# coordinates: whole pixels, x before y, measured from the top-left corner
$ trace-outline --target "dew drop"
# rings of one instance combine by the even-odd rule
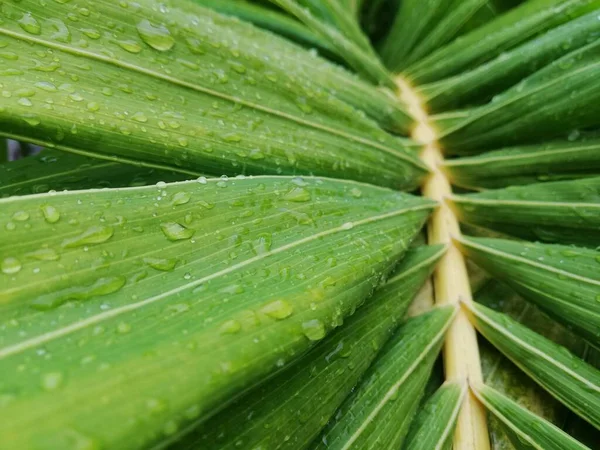
[[[314,341],[320,340],[325,337],[326,333],[325,327],[322,321],[318,319],[314,319],[304,322],[302,325],[303,333],[309,340]]]
[[[41,381],[42,386],[44,390],[48,391],[52,391],[57,389],[63,384],[64,378],[63,374],[60,372],[50,372],[43,375]]]
[[[22,267],[21,262],[17,258],[11,257],[4,258],[0,267],[3,273],[9,275],[18,273]]]
[[[39,297],[32,301],[30,305],[33,309],[44,310],[53,309],[69,301],[84,301],[94,297],[108,295],[117,292],[125,285],[126,281],[125,277],[121,276],[115,276],[113,277],[105,277],[97,279],[92,285],[84,286],[72,286],[63,290],[56,291]]]
[[[60,214],[58,210],[54,207],[50,205],[42,205],[41,208],[42,213],[44,217],[45,221],[52,224],[58,222],[60,218]]]
[[[25,221],[29,219],[30,216],[29,215],[26,211],[16,211],[12,216],[13,220],[21,222],[21,221]]]
[[[221,333],[226,334],[234,334],[240,331],[241,327],[241,324],[236,320],[227,320],[221,325],[219,329]]]
[[[139,34],[143,41],[151,47],[159,51],[168,51],[175,45],[175,41],[167,28],[163,25],[153,25],[148,19],[144,19],[138,23],[136,27]]]
[[[195,230],[186,227],[176,222],[168,222],[164,223],[161,223],[160,226],[163,233],[170,241],[174,241],[183,240],[191,238],[194,234]]]
[[[44,248],[26,254],[25,256],[36,260],[45,261],[54,261],[60,258],[58,254],[52,249],[48,248]]]
[[[142,51],[142,47],[139,42],[138,42],[134,40],[119,40],[115,42],[127,52],[135,54],[139,53]]]
[[[144,263],[153,268],[160,271],[172,271],[175,267],[177,263],[177,259],[171,258],[161,258],[147,257],[143,259]]]
[[[173,195],[173,196],[171,204],[174,206],[182,205],[188,203],[190,200],[191,196],[189,193],[185,192],[178,192]]]
[[[19,26],[25,31],[31,34],[37,35],[41,35],[41,26],[37,19],[36,19],[30,14],[32,13],[26,12],[18,22]]]
[[[275,300],[275,301],[268,303],[259,310],[266,315],[272,318],[280,320],[289,317],[293,312],[293,306],[288,302],[284,300]]]
[[[306,202],[311,200],[311,196],[309,191],[302,187],[294,187],[284,195],[283,198],[288,201],[295,202]]]
[[[92,226],[79,235],[74,237],[63,240],[61,245],[66,248],[72,248],[92,244],[99,244],[108,241],[112,237],[114,232],[113,228],[105,226]]]

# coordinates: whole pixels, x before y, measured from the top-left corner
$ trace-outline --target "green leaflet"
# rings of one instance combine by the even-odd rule
[[[425,280],[430,275],[434,265],[444,252],[443,246],[421,247],[409,251],[390,279],[341,327],[321,342],[296,363],[212,418],[176,444],[174,448],[231,449],[240,448],[306,448],[330,418],[375,358],[379,349],[383,346],[397,327],[412,299]]]
[[[344,402],[321,436],[314,444],[316,449],[347,449],[354,448],[367,449],[400,448],[408,432],[414,413],[417,408],[432,367],[443,342],[444,335],[456,312],[456,307],[446,306],[408,320],[391,339],[365,375],[361,383]]]
[[[162,182],[180,181],[190,177],[176,172],[152,169],[92,158],[76,154],[63,152],[51,149],[45,149],[41,154],[0,165],[0,197],[7,197],[13,195],[24,195],[44,193],[52,190],[56,191],[95,188],[140,186]]]
[[[600,176],[600,139],[595,139],[577,141],[556,141],[544,144],[509,148],[488,152],[472,157],[466,157],[448,160],[444,164],[444,169],[455,185],[473,189],[496,188],[550,181]]]
[[[297,73],[303,70],[303,78],[318,84],[318,88],[339,99],[365,112],[387,130],[404,135],[409,135],[414,125],[414,120],[397,100],[393,93],[378,89],[338,66],[302,52],[301,57],[290,58],[286,52],[299,53],[293,45],[279,39],[275,41],[283,56],[277,63],[288,73]],[[302,33],[309,33],[313,40],[318,40],[319,46],[334,52],[327,40],[321,39],[301,23],[282,13],[257,5],[238,0],[193,0],[199,4],[216,10],[223,13],[234,14],[243,19],[288,37],[293,33],[299,40],[314,46],[317,42],[311,43],[309,36],[305,37]]]
[[[345,60],[347,64],[355,70],[366,79],[391,89],[395,89],[396,85],[391,75],[386,69],[378,58],[374,50],[358,44],[354,41],[347,38],[343,33],[334,26],[322,20],[314,15],[311,10],[302,6],[295,0],[267,0],[277,5],[304,23],[323,39],[328,40],[337,49],[337,53]]]
[[[421,409],[415,418],[403,449],[406,450],[427,450],[450,449],[452,445],[452,440],[457,417],[463,400],[466,393],[466,385],[462,386],[458,383],[454,382],[447,382],[443,384]]]
[[[508,51],[485,63],[435,83],[427,84],[421,87],[420,91],[430,109],[436,111],[463,106],[473,102],[485,102],[493,95],[517,83],[522,79],[562,56],[595,40],[600,32],[600,23],[597,17],[599,11],[593,11],[550,30]]]
[[[177,2],[177,8],[150,0],[141,0],[127,9],[110,0],[97,1],[90,10],[87,0],[73,0],[67,3],[51,2],[44,6],[33,0],[3,5],[0,32],[4,50],[18,56],[5,62],[0,82],[9,95],[0,97],[0,131],[6,135],[52,147],[140,163],[153,167],[166,167],[190,174],[206,173],[227,174],[251,173],[272,174],[306,173],[351,178],[397,188],[414,188],[425,171],[424,166],[405,148],[412,143],[387,134],[360,112],[333,97],[312,80],[312,70],[323,70],[319,58],[297,47],[291,47],[280,38],[253,26],[186,2]],[[67,27],[62,19],[74,13],[79,21]],[[270,59],[264,60],[265,49],[269,49]],[[119,22],[118,29],[108,26]],[[161,8],[169,11],[166,17]]]
[[[345,37],[356,45],[367,54],[374,55],[374,51],[367,37],[363,32],[353,11],[342,4],[337,0],[295,0],[302,6],[308,9],[314,15],[318,18],[328,23],[341,32]]]
[[[486,384],[516,400],[521,406],[555,424],[562,425],[566,419],[568,411],[555,399],[532,380],[484,339],[479,339],[483,375]],[[477,302],[506,314],[532,330],[544,336],[565,347],[578,356],[583,356],[586,346],[585,341],[551,319],[534,305],[527,302],[505,284],[495,280],[490,280],[476,294],[475,298]],[[499,422],[492,416],[488,423],[492,448],[496,450],[512,448]]]
[[[285,14],[245,0],[194,0],[195,2],[204,7],[213,9],[223,14],[235,16],[243,20],[253,23],[258,26],[274,32],[308,47],[315,47],[330,53],[335,54],[335,50],[327,41],[322,39],[301,23]]]
[[[460,245],[467,256],[495,277],[505,282],[524,297],[533,302],[555,319],[571,328],[595,346],[600,346],[600,252],[588,249],[557,245],[522,242],[502,239],[469,238],[460,241]]]
[[[312,178],[260,177],[229,180],[222,178],[125,189],[80,191],[0,199],[0,226],[19,218],[16,229],[0,234],[1,269],[0,312],[0,391],[3,401],[0,429],[4,447],[26,449],[45,443],[45,448],[64,449],[79,441],[103,447],[144,448],[160,442],[192,423],[213,415],[246,390],[303,354],[352,313],[404,252],[432,210],[432,202],[390,190],[352,182]]]
[[[473,68],[528,40],[573,18],[594,10],[600,5],[600,0],[529,0],[506,13],[432,53],[409,67],[406,71],[406,75],[414,84],[421,85],[443,79]],[[456,2],[459,6],[463,2]]]
[[[460,35],[477,28],[495,17],[506,9],[514,6],[515,1],[465,0],[406,0],[401,2],[390,31],[387,36],[383,39],[379,48],[382,58],[390,70],[398,72],[425,57]]]
[[[474,194],[452,197],[451,203],[460,220],[467,223],[488,228],[525,239],[576,245],[594,248],[600,245],[600,177],[586,179],[545,183],[511,187]]]
[[[596,126],[600,121],[600,79],[597,74],[600,63],[600,41],[595,41],[556,60],[496,97],[486,105],[452,113],[435,116],[434,121],[439,131],[441,145],[450,154],[470,154],[501,146],[524,144],[567,134],[574,129]]]
[[[468,311],[474,324],[486,339],[545,389],[576,413],[596,427],[600,427],[600,372],[562,347],[534,332],[505,315],[478,304],[470,305],[462,304]]]
[[[588,448],[571,437],[555,425],[532,413],[507,397],[490,387],[483,385],[472,390],[489,411],[501,422],[515,449],[558,450],[584,449]]]

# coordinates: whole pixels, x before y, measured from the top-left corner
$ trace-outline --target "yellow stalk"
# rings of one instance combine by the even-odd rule
[[[473,302],[465,259],[453,242],[453,238],[461,235],[458,221],[452,210],[445,204],[445,199],[452,195],[452,187],[446,176],[440,168],[444,158],[436,138],[436,131],[431,125],[426,111],[421,100],[412,87],[399,76],[396,80],[399,91],[399,96],[419,122],[411,137],[425,145],[420,158],[427,164],[431,172],[422,185],[422,194],[439,202],[440,206],[433,214],[428,225],[428,240],[430,244],[447,244],[448,250],[436,268],[433,278],[435,300],[438,305],[454,304],[459,301]],[[446,380],[468,382],[475,385],[483,382],[478,345],[475,330],[462,309],[448,331],[444,346],[444,363]],[[454,450],[488,450],[490,446],[484,407],[471,392],[465,398],[457,422],[453,446]]]

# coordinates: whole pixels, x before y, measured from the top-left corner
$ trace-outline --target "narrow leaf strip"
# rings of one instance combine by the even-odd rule
[[[525,2],[503,15],[443,47],[409,67],[405,74],[412,82],[422,85],[454,75],[491,59],[507,50],[573,18],[594,10],[600,3],[595,0],[533,0]]]
[[[148,168],[108,161],[50,149],[46,149],[38,155],[0,165],[0,197],[44,193],[52,190],[56,191],[92,188],[125,187],[140,186],[154,184],[160,181],[164,182],[181,181],[190,177],[181,173]]]
[[[427,84],[421,87],[420,92],[427,101],[428,107],[435,111],[441,111],[466,105],[470,103],[480,103],[509,87],[553,61],[566,54],[589,43],[594,40],[600,31],[600,23],[597,18],[598,14],[597,10],[580,17],[576,17],[568,22],[550,30],[508,51],[502,53],[494,59],[476,67],[470,67],[466,70],[436,83]]]
[[[440,203],[439,207],[434,211],[428,224],[428,243],[448,245],[448,250],[438,265],[434,274],[434,291],[436,304],[454,304],[460,300],[473,301],[465,259],[453,242],[452,237],[461,235],[459,223],[453,212],[443,200],[452,194],[452,187],[441,168],[444,160],[444,156],[437,141],[437,133],[430,122],[421,100],[410,85],[402,78],[398,76],[399,98],[410,107],[410,111],[420,121],[413,133],[413,138],[425,145],[420,157],[432,173],[424,182],[421,189],[423,195]],[[470,379],[482,381],[481,367],[476,332],[466,316],[460,310],[456,319],[451,326],[444,345],[444,365],[446,377],[450,381],[465,382]],[[454,440],[454,447],[461,449],[470,449],[485,450],[489,448],[489,440],[484,407],[469,393],[458,419],[457,429]]]
[[[516,449],[555,450],[584,450],[589,448],[574,439],[555,425],[532,413],[501,393],[488,386],[483,385],[472,387],[473,391],[490,412],[501,422],[509,438]]]
[[[321,88],[308,67],[330,74],[319,58],[273,34],[189,2],[180,2],[165,15],[161,4],[154,0],[142,0],[127,10],[114,1],[98,0],[88,15],[78,13],[89,10],[88,1],[52,2],[43,6],[33,0],[9,4],[0,12],[3,22],[0,28],[4,49],[19,57],[5,62],[0,84],[10,87],[10,95],[0,97],[0,133],[17,139],[79,153],[90,153],[107,158],[172,169],[197,176],[200,172],[229,175],[242,173],[331,175],[395,187],[416,187],[425,169],[407,149],[413,144],[387,134],[365,115]],[[67,27],[62,19],[74,13],[79,20]],[[55,31],[56,26],[65,27],[64,36]],[[269,49],[270,58],[264,60],[265,49]]]
[[[498,188],[542,182],[592,177],[600,176],[600,140],[596,138],[591,140],[573,141],[558,141],[545,144],[519,147],[512,147],[484,153],[478,156],[458,158],[445,161],[444,169],[454,184],[471,189]]]
[[[351,315],[401,257],[431,211],[432,202],[393,191],[345,181],[280,177],[260,177],[241,179],[211,179],[136,188],[42,194],[0,200],[0,225],[19,218],[16,229],[0,234],[1,275],[0,290],[0,390],[5,398],[0,429],[6,448],[29,449],[44,441],[47,448],[65,449],[74,432],[98,446],[139,449],[162,441],[188,425],[213,415],[246,390],[298,358]]]
[[[454,431],[459,412],[467,392],[467,385],[454,382],[446,382],[439,388],[433,396],[429,399],[418,413],[412,424],[410,433],[403,448],[406,450],[440,450],[451,448]]]
[[[596,76],[600,65],[600,42],[594,39],[592,42],[559,58],[499,95],[486,105],[435,117],[435,122],[440,131],[440,142],[450,154],[474,154],[501,146],[531,143],[550,138],[563,136],[578,128],[594,127],[600,123],[600,79]]]
[[[469,313],[474,324],[486,339],[545,389],[573,411],[596,427],[600,427],[600,372],[562,347],[525,327],[506,315],[477,304],[469,305],[463,302],[463,307]]]
[[[600,346],[600,252],[594,250],[567,246],[523,242],[499,239],[469,238],[460,241],[461,247],[467,256],[495,277],[504,281],[524,297],[533,302],[558,321],[567,325],[595,346]]]
[[[262,28],[267,29],[306,46],[320,49],[335,54],[335,49],[328,42],[317,35],[300,22],[290,17],[286,14],[245,0],[192,0],[200,5],[214,10],[223,14],[235,16],[241,19],[252,23]]]
[[[393,89],[395,84],[391,75],[386,69],[378,58],[376,54],[372,49],[366,50],[364,46],[359,45],[349,39],[336,28],[314,16],[309,9],[300,5],[294,0],[269,0],[300,20],[321,37],[331,42],[336,48],[339,54],[349,65],[366,79],[374,83]]]
[[[545,183],[514,187],[475,194],[452,197],[450,204],[462,222],[487,228],[526,239],[596,248],[600,243],[600,177],[586,179]]]
[[[435,360],[443,342],[445,332],[450,324],[457,310],[456,306],[445,306],[408,320],[389,342],[366,374],[362,382],[344,402],[315,445],[317,449],[347,450],[353,448],[401,448]]]
[[[235,449],[241,446],[249,448],[306,448],[317,435],[358,381],[376,356],[378,351],[392,335],[414,296],[432,270],[444,250],[441,246],[418,248],[410,251],[395,271],[395,275],[374,294],[344,325],[322,341],[295,364],[243,397],[176,443],[176,448]]]

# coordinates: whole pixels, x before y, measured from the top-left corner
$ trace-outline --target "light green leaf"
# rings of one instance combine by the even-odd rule
[[[459,36],[476,28],[492,19],[505,10],[513,6],[514,1],[474,0],[406,0],[401,2],[390,31],[382,42],[379,48],[382,58],[390,70],[398,72],[415,63]]]
[[[329,89],[322,89],[310,69],[323,70],[321,60],[303,49],[289,45],[281,38],[231,17],[223,16],[189,2],[178,2],[176,7],[168,7],[168,28],[158,0],[142,0],[127,8],[108,0],[96,1],[92,9],[86,0],[73,0],[67,3],[50,2],[44,6],[33,0],[4,4],[0,34],[5,49],[19,57],[4,63],[1,84],[10,87],[10,95],[0,97],[0,133],[49,147],[142,163],[151,167],[165,167],[196,176],[200,173],[227,174],[251,173],[332,175],[399,188],[414,188],[425,171],[424,166],[407,148],[415,144],[387,134],[360,112],[329,94]],[[55,28],[71,13],[79,19],[59,34]],[[23,26],[23,20],[35,21],[38,27]],[[89,16],[78,13],[81,8],[87,8]],[[268,48],[270,59],[263,58]],[[118,29],[109,25],[119,23]]]
[[[565,181],[509,187],[504,189],[486,191],[482,193],[451,197],[451,205],[461,221],[519,237],[524,239],[575,245],[596,248],[600,243],[600,177],[577,180]]]
[[[364,45],[360,45],[349,39],[340,31],[335,27],[315,16],[310,9],[303,7],[295,0],[267,0],[277,5],[304,23],[322,38],[332,43],[336,48],[338,53],[346,62],[351,67],[367,80],[381,85],[391,89],[395,89],[396,85],[391,75],[378,58],[375,52],[370,48],[366,50]]]
[[[488,410],[503,424],[504,428],[516,450],[528,449],[545,450],[583,450],[588,448],[571,437],[555,425],[532,413],[499,392],[488,386],[473,387],[473,391]]]
[[[269,30],[286,37],[308,47],[315,47],[323,51],[335,54],[335,49],[326,40],[322,39],[301,23],[288,15],[266,7],[260,4],[256,4],[245,0],[192,0],[200,5],[214,10],[223,14],[235,16],[241,19],[252,23],[258,26]]]
[[[345,181],[280,177],[260,177],[241,179],[211,179],[126,189],[79,191],[0,199],[0,226],[19,218],[17,228],[0,234],[0,253],[3,259],[0,287],[0,389],[3,401],[0,435],[8,448],[33,449],[43,441],[46,448],[64,449],[77,440],[104,447],[143,448],[158,443],[188,426],[214,414],[246,390],[302,355],[351,314],[380,282],[423,225],[433,202],[381,188]]]
[[[467,392],[466,385],[454,382],[445,382],[420,410],[415,418],[403,449],[406,450],[438,450],[451,448],[455,425],[464,398]]]
[[[551,394],[580,416],[595,426],[600,428],[600,372],[559,345],[530,330],[508,316],[477,304],[469,305],[463,304],[476,328],[493,345]]]
[[[479,344],[481,363],[484,380],[487,385],[512,398],[525,408],[532,412],[557,425],[564,424],[569,412],[565,407],[537,384],[497,350],[487,341],[480,339]],[[536,332],[567,348],[578,356],[583,357],[586,345],[585,341],[550,318],[534,305],[526,301],[504,283],[492,279],[476,293],[475,298],[477,302],[506,314]],[[488,424],[492,448],[496,450],[512,448],[510,443],[499,421],[491,416]]]
[[[342,327],[335,331],[289,368],[240,399],[175,444],[173,448],[231,449],[240,448],[306,448],[320,431],[355,385],[397,327],[412,299],[444,252],[444,247],[421,247],[410,250],[392,276]]]
[[[57,191],[96,188],[139,186],[161,182],[181,181],[190,177],[177,172],[153,169],[88,157],[76,154],[46,149],[37,155],[0,165],[0,197],[6,197],[14,195],[25,195],[43,193],[53,190]]]
[[[473,68],[528,40],[576,17],[596,9],[600,4],[598,0],[529,0],[492,21],[480,27],[432,53],[407,69],[406,74],[415,84],[421,85],[440,80]]]
[[[518,147],[511,147],[485,153],[472,157],[466,157],[447,160],[444,164],[444,170],[455,185],[473,189],[496,188],[550,181],[555,181],[600,176],[600,139],[595,139],[577,141],[556,141],[544,144]]]
[[[580,17],[576,17],[572,20],[547,31],[535,37],[483,64],[472,67],[451,77],[445,78],[440,81],[422,86],[420,91],[431,111],[439,111],[462,106],[475,102],[480,103],[486,101],[494,95],[517,83],[522,79],[562,56],[593,41],[600,31],[600,23],[597,10]]]
[[[595,346],[600,345],[600,252],[588,249],[557,245],[522,242],[501,239],[469,238],[460,241],[460,245],[467,256],[495,277],[504,281],[525,298],[534,303],[555,319],[571,328]]]
[[[388,343],[364,377],[362,382],[344,402],[334,418],[324,431],[320,439],[314,443],[316,449],[344,449],[357,448],[366,449],[401,448],[408,431],[433,365],[443,342],[444,335],[456,312],[456,307],[447,306],[408,320]]]
[[[542,139],[564,136],[574,129],[594,126],[600,124],[600,79],[597,74],[600,63],[600,41],[595,40],[591,43],[567,54],[544,67],[496,97],[486,105],[452,113],[439,115],[434,118],[435,125],[439,130],[441,144],[450,154],[471,154],[503,146],[538,142]]]

